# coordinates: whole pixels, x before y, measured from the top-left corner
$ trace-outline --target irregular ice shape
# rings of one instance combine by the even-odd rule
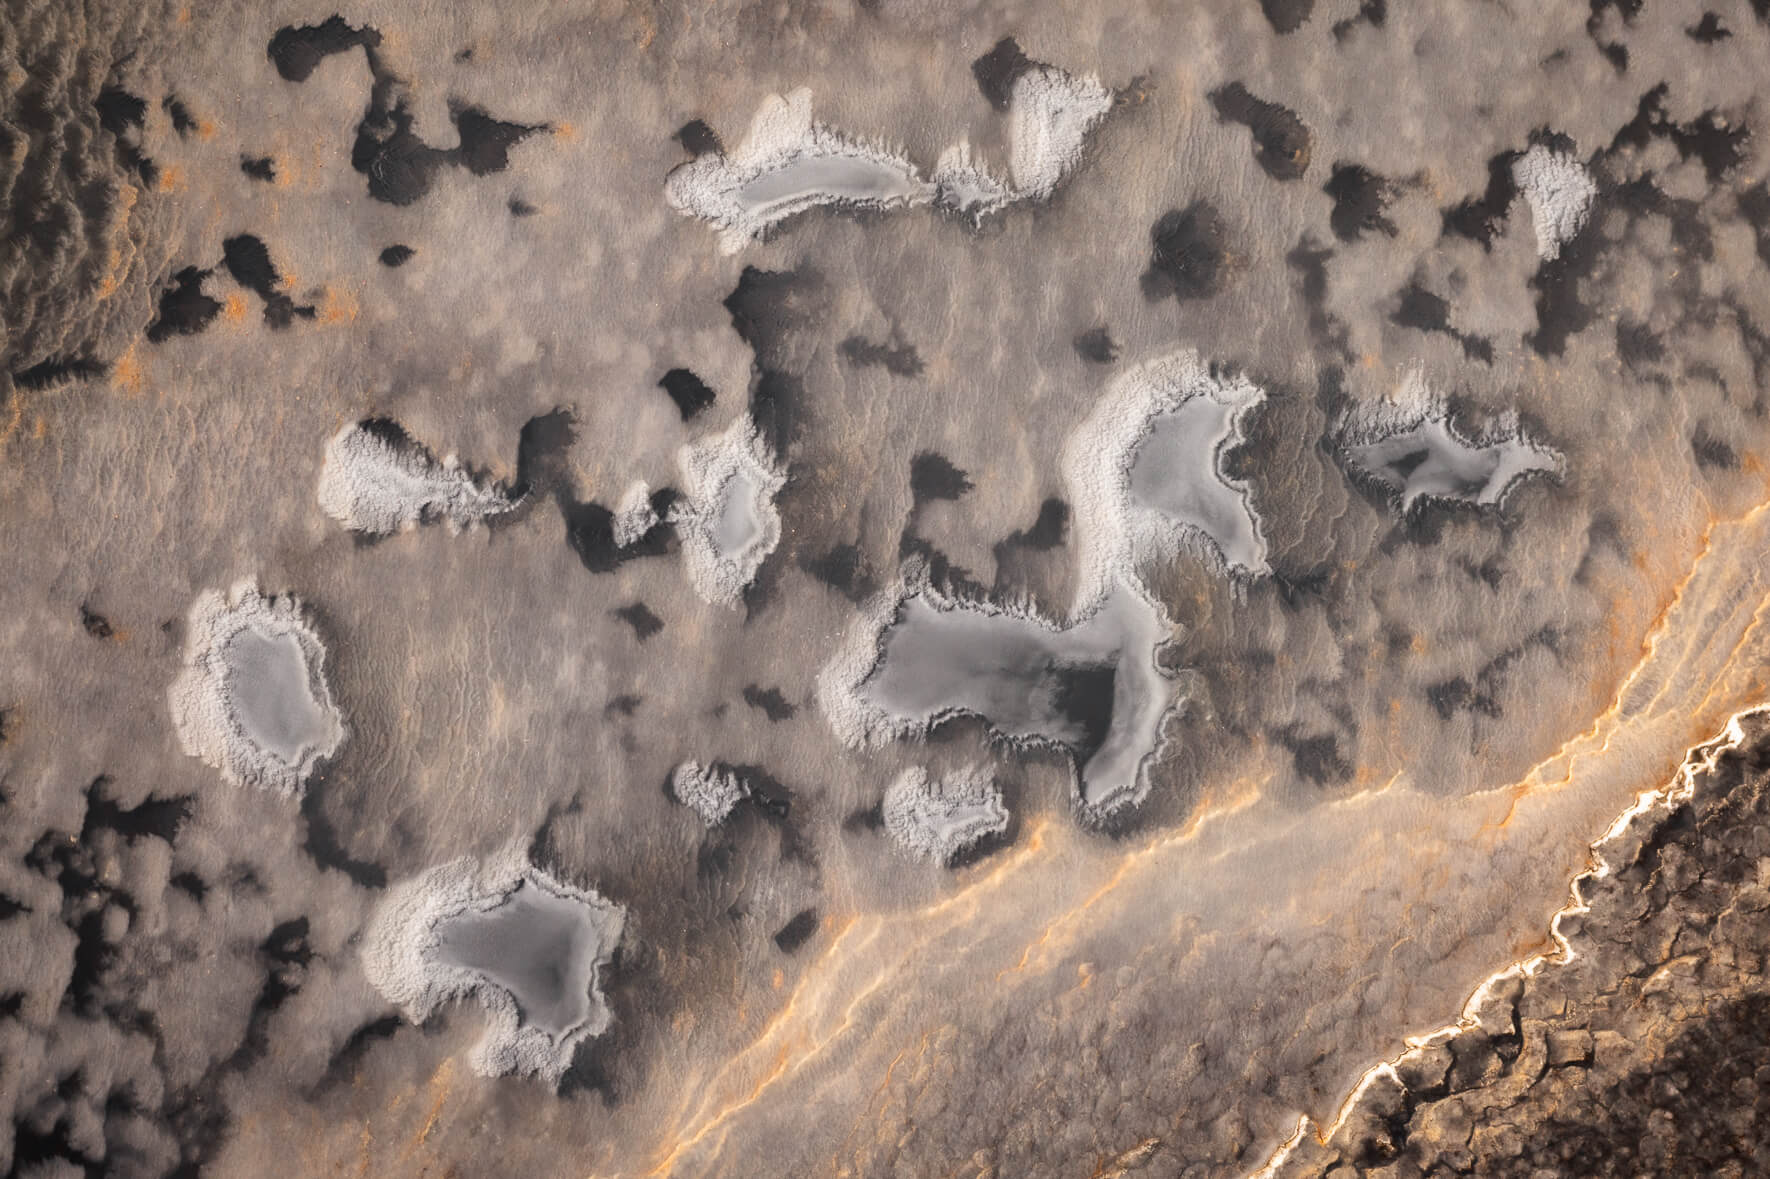
[[[670,514],[681,536],[693,584],[704,601],[735,607],[765,559],[780,542],[781,521],[773,499],[785,482],[785,474],[776,465],[771,451],[747,414],[735,420],[724,434],[685,445],[678,456],[685,480],[684,494]]]
[[[1157,664],[1157,649],[1171,638],[1172,627],[1160,608],[1140,589],[1120,583],[1078,620],[1061,628],[1028,612],[982,603],[956,602],[925,586],[908,587],[862,620],[819,677],[818,699],[836,734],[849,745],[879,744],[896,739],[923,737],[937,725],[960,714],[981,717],[1009,747],[1040,745],[1068,750],[1076,763],[1075,790],[1082,807],[1100,814],[1140,801],[1149,788],[1143,767],[1159,746],[1163,721],[1176,702],[1179,685]]]
[[[943,151],[938,160],[932,178],[938,194],[937,201],[942,207],[954,212],[970,214],[975,222],[1014,203],[1019,198],[1012,186],[991,174],[979,163],[974,162],[969,141],[963,140]]]
[[[599,986],[601,972],[621,939],[626,911],[590,890],[576,888],[529,864],[518,845],[482,864],[468,857],[432,869],[389,890],[370,924],[362,954],[368,980],[413,1023],[420,1023],[445,1002],[476,995],[488,1013],[488,1026],[470,1061],[480,1075],[538,1074],[557,1087],[580,1043],[605,1031],[612,1017]]]
[[[1422,498],[1497,507],[1518,481],[1537,473],[1560,477],[1565,465],[1563,455],[1529,436],[1510,414],[1480,439],[1466,439],[1450,424],[1448,408],[1428,391],[1420,374],[1411,371],[1393,402],[1350,413],[1341,426],[1338,445],[1354,468],[1383,486],[1404,513]]]
[[[638,480],[629,486],[617,505],[612,522],[612,534],[615,545],[622,548],[635,544],[660,522],[660,518],[651,501],[651,489],[644,480]]]
[[[1576,235],[1585,223],[1597,190],[1596,183],[1582,164],[1570,154],[1537,143],[1512,163],[1513,180],[1529,205],[1537,240],[1539,258],[1545,261],[1557,258],[1562,246]]]
[[[298,794],[318,762],[335,754],[347,732],[324,675],[325,650],[292,597],[264,598],[250,580],[238,583],[227,597],[215,590],[199,594],[190,611],[184,666],[169,689],[168,700],[176,733],[184,751],[219,770],[230,783],[265,787],[286,795]]]
[[[1213,374],[1191,350],[1141,364],[1118,378],[1064,445],[1063,467],[1076,515],[1075,529],[1082,571],[1078,600],[1084,607],[1122,579],[1135,578],[1140,562],[1164,557],[1186,544],[1224,569],[1255,576],[1268,571],[1262,523],[1251,506],[1249,485],[1224,474],[1223,453],[1241,440],[1240,428],[1245,415],[1264,400],[1264,392],[1244,378]]]
[[[687,761],[676,767],[671,776],[671,790],[679,801],[695,810],[709,828],[717,826],[748,793],[748,789],[738,774],[728,767],[718,765],[706,766],[694,761]]]
[[[483,488],[450,456],[440,461],[393,422],[373,418],[343,428],[328,443],[318,486],[318,500],[324,512],[353,531],[376,535],[393,533],[441,517],[454,533],[513,508],[519,502],[497,488]]]
[[[919,766],[905,771],[887,788],[882,801],[882,814],[887,832],[902,848],[916,856],[945,864],[977,842],[1006,828],[1009,817],[990,767],[978,764],[937,782]]]
[[[719,227],[722,252],[732,254],[779,223],[803,211],[826,205],[850,208],[887,209],[926,203],[933,199],[934,188],[921,179],[915,166],[901,155],[880,145],[852,140],[814,121],[811,112],[811,91],[802,87],[784,98],[770,95],[757,110],[745,142],[730,155],[712,151],[674,169],[665,182],[666,200],[680,212]]]
[[[1080,158],[1087,135],[1112,108],[1112,93],[1094,77],[1076,77],[1049,65],[1025,71],[1013,84],[1010,102],[1011,177],[1019,196],[1040,201],[1048,198]]]

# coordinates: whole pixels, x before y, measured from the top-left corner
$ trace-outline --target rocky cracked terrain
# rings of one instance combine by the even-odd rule
[[[1477,992],[1456,1029],[1423,1037],[1394,1063],[1373,1069],[1323,1141],[1307,1128],[1263,1175],[1308,1179],[1356,1175],[1398,1179],[1467,1175],[1548,1179],[1553,1176],[1703,1175],[1734,1179],[1770,1173],[1770,983],[1764,976],[1770,926],[1770,711],[1740,716],[1728,736],[1693,751],[1678,781],[1600,847],[1598,866],[1575,882],[1579,901],[1557,917],[1558,955],[1496,976]]]

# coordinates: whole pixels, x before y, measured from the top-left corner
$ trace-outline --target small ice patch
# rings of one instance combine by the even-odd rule
[[[1222,570],[1257,576],[1269,571],[1262,523],[1252,507],[1249,485],[1224,474],[1223,453],[1242,440],[1241,425],[1247,413],[1263,402],[1264,392],[1244,378],[1215,374],[1190,350],[1139,365],[1117,379],[1066,442],[1062,464],[1076,514],[1075,529],[1082,571],[1078,600],[1085,607],[1122,579],[1134,579],[1142,562],[1165,557],[1187,544]]]
[[[762,563],[780,542],[781,522],[773,501],[786,479],[747,413],[736,420],[723,434],[685,445],[678,454],[686,489],[671,514],[682,540],[692,582],[703,601],[736,607]]]
[[[391,422],[373,419],[349,425],[334,435],[327,447],[317,490],[319,505],[330,516],[353,531],[374,535],[390,534],[439,517],[455,532],[515,507],[518,502],[500,489],[482,487],[451,455],[440,461]]]
[[[227,597],[215,590],[199,594],[190,611],[184,666],[169,689],[168,701],[177,737],[185,752],[215,768],[232,784],[260,786],[287,795],[299,794],[318,762],[335,754],[347,734],[324,675],[325,650],[292,597],[264,598],[251,581],[238,583]]]
[[[970,142],[963,140],[944,151],[938,159],[932,178],[938,193],[937,203],[942,207],[956,213],[969,214],[976,222],[1014,203],[1019,198],[1012,186],[988,172],[980,163],[973,162]]]
[[[709,151],[672,171],[665,183],[666,200],[680,212],[718,227],[722,252],[733,254],[792,216],[822,205],[858,209],[888,209],[928,203],[935,191],[902,154],[884,146],[850,139],[812,120],[810,90],[802,88],[785,97],[769,96],[755,113],[745,142],[730,155]]]
[[[1036,200],[1046,200],[1080,159],[1087,135],[1110,111],[1113,99],[1110,91],[1095,77],[1076,77],[1049,65],[1025,71],[1013,84],[1010,101],[1011,177],[1020,197]]]
[[[886,790],[881,806],[886,831],[902,848],[914,856],[944,864],[979,841],[1006,829],[1009,817],[990,766],[977,764],[938,781],[920,767],[905,770]]]
[[[1513,487],[1532,474],[1560,477],[1564,468],[1563,455],[1528,435],[1513,414],[1504,417],[1481,438],[1465,438],[1450,423],[1447,405],[1427,389],[1420,373],[1414,370],[1391,402],[1349,412],[1337,433],[1340,448],[1354,469],[1381,485],[1404,514],[1421,500],[1437,500],[1489,507],[1500,505]]]
[[[475,994],[488,1013],[487,1028],[470,1061],[480,1075],[537,1074],[556,1087],[581,1043],[604,1032],[613,1018],[600,989],[600,974],[620,942],[626,911],[591,890],[576,888],[529,864],[518,845],[482,864],[467,857],[430,870],[389,890],[370,923],[363,950],[363,965],[370,982],[414,1024],[422,1023],[442,1004]]]
[[[1010,749],[1034,745],[1061,749],[1073,756],[1075,796],[1085,810],[1100,815],[1140,801],[1148,792],[1147,763],[1160,747],[1163,722],[1178,702],[1181,684],[1158,663],[1157,651],[1174,636],[1164,612],[1141,589],[1121,582],[1081,617],[1062,627],[1026,611],[950,599],[925,584],[925,572],[912,569],[904,586],[858,618],[846,642],[818,676],[819,705],[838,737],[852,747],[926,737],[938,724],[962,715],[979,716]]]
[[[1512,177],[1529,206],[1536,235],[1539,258],[1546,261],[1557,258],[1563,245],[1574,237],[1585,224],[1597,189],[1596,183],[1583,165],[1570,154],[1537,143],[1512,163]]]
[[[717,764],[706,766],[694,761],[686,761],[675,768],[670,779],[671,791],[678,800],[697,812],[709,829],[721,823],[748,793],[746,785],[734,770]]]
[[[612,521],[613,540],[617,547],[625,548],[636,543],[661,521],[651,501],[651,489],[643,479],[631,484],[618,502]]]

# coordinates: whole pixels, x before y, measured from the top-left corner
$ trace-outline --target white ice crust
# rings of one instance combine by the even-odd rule
[[[975,159],[967,139],[942,151],[930,181],[923,181],[916,166],[895,146],[852,138],[813,120],[811,91],[804,88],[766,98],[755,113],[743,144],[730,153],[707,152],[673,170],[665,181],[665,198],[677,212],[703,220],[718,230],[721,251],[730,255],[765,237],[774,226],[806,210],[822,206],[876,210],[904,209],[933,202],[976,221],[1017,203],[1048,200],[1081,159],[1087,136],[1112,109],[1113,95],[1095,76],[1077,77],[1052,66],[1039,65],[1025,71],[1013,84],[1008,108],[1009,182]]]
[[[453,533],[469,528],[488,517],[510,511],[518,503],[500,489],[480,486],[452,454],[439,461],[418,444],[398,446],[359,422],[342,428],[328,443],[317,490],[318,500],[326,514],[353,531],[377,536],[407,529],[427,519],[442,518]]]
[[[421,1023],[444,1003],[475,995],[488,1013],[486,1030],[469,1060],[480,1076],[537,1075],[557,1087],[580,1043],[605,1031],[613,1018],[599,987],[599,974],[621,940],[626,911],[592,890],[575,887],[530,864],[519,843],[482,862],[468,856],[434,868],[389,889],[375,912],[365,938],[361,957],[369,982],[413,1024]],[[512,992],[485,972],[440,961],[441,927],[456,917],[492,911],[523,887],[539,889],[551,899],[581,904],[590,939],[582,949],[590,957],[584,1019],[557,1035],[527,1024]]]
[[[885,209],[927,203],[933,199],[934,187],[922,180],[915,166],[898,151],[883,145],[849,138],[813,120],[810,89],[800,88],[786,96],[768,96],[755,113],[744,143],[730,154],[708,152],[672,171],[665,183],[666,199],[678,212],[704,220],[719,229],[722,252],[733,254],[781,222],[808,209],[828,205],[852,208]]]
[[[671,789],[677,799],[698,813],[709,829],[723,822],[749,791],[735,771],[715,765],[709,766],[692,760],[679,764],[671,774]]]
[[[1537,143],[1512,163],[1512,177],[1530,208],[1540,258],[1545,261],[1557,258],[1563,245],[1574,237],[1585,224],[1597,189],[1596,183],[1582,164],[1570,154]]]
[[[907,769],[886,789],[881,807],[887,833],[910,855],[944,864],[982,839],[1006,829],[1009,817],[990,766],[981,762],[937,780],[921,767]]]
[[[1116,379],[1080,426],[1066,440],[1062,461],[1075,513],[1074,529],[1081,568],[1077,597],[1078,611],[1099,600],[1122,580],[1136,580],[1140,564],[1188,547],[1225,572],[1260,576],[1268,571],[1263,525],[1251,506],[1249,485],[1223,474],[1222,454],[1240,440],[1244,416],[1264,400],[1264,392],[1242,376],[1215,375],[1189,349],[1141,364]],[[1178,511],[1153,506],[1133,490],[1132,471],[1161,418],[1184,412],[1197,419],[1177,422],[1183,429],[1160,441],[1178,447],[1171,460],[1195,468]]]
[[[1420,370],[1410,370],[1391,400],[1348,411],[1338,429],[1338,444],[1352,466],[1387,489],[1395,506],[1404,513],[1422,500],[1469,503],[1484,507],[1498,506],[1519,482],[1532,475],[1562,476],[1565,466],[1563,455],[1529,435],[1513,413],[1504,415],[1479,438],[1466,438],[1450,424],[1447,404],[1430,390]]]
[[[330,692],[324,671],[325,650],[293,597],[265,598],[250,579],[237,583],[227,595],[213,589],[198,595],[190,610],[183,666],[168,690],[168,703],[177,738],[185,752],[218,770],[229,783],[262,787],[287,796],[299,795],[318,762],[335,754],[346,738],[346,727]]]
[[[630,485],[617,504],[612,523],[613,540],[617,546],[624,548],[635,543],[661,521],[650,501],[651,489],[644,480],[638,480]]]
[[[1013,84],[1009,105],[1012,180],[1021,198],[1045,201],[1080,159],[1087,134],[1111,111],[1112,93],[1094,77],[1076,77],[1054,67],[1044,66],[1025,71]]]
[[[721,434],[686,444],[677,455],[684,478],[683,498],[672,508],[671,516],[681,538],[692,584],[703,601],[736,608],[761,565],[779,543],[782,525],[773,500],[785,482],[785,473],[746,413]]]

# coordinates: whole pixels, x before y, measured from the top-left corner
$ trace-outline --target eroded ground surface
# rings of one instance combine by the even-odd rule
[[[1764,1016],[1739,983],[1761,952],[1755,753],[1730,754],[1659,838],[1589,892],[1591,950],[1507,998],[1518,1018],[1395,1110],[1333,1128],[1347,1094],[1508,964],[1554,949],[1548,923],[1611,823],[1766,691],[1770,195],[1759,83],[1770,15],[1751,2],[1527,6],[1256,0],[1161,6],[810,0],[786,4],[14,3],[0,13],[0,547],[0,1046],[1,1164],[22,1174],[1027,1175],[1250,1175],[1310,1121],[1281,1166],[1752,1172]],[[1096,807],[1077,786],[1093,732],[1114,733],[1108,658],[1062,676],[1028,643],[1000,716],[1042,716],[1070,740],[1004,741],[974,709],[918,701],[916,730],[860,741],[826,705],[825,670],[879,633],[913,584],[957,610],[1095,630],[1112,594],[1148,597],[1135,676],[1162,689],[1160,724],[1137,726],[1135,785]],[[532,878],[606,914],[594,952],[546,954],[514,935],[509,979],[569,977],[576,1032],[495,987],[420,1004],[365,964],[365,938],[406,886],[460,863],[503,865],[485,905]],[[298,608],[303,639],[235,651],[253,684],[248,751],[214,692],[197,742],[183,742],[169,694],[204,638],[205,604],[241,585]],[[1144,471],[1067,461],[1132,374],[1177,365],[1226,396],[1195,438],[1179,403],[1111,432]],[[897,782],[990,782],[963,842],[908,831],[886,792]],[[967,684],[968,642],[931,654]]]

